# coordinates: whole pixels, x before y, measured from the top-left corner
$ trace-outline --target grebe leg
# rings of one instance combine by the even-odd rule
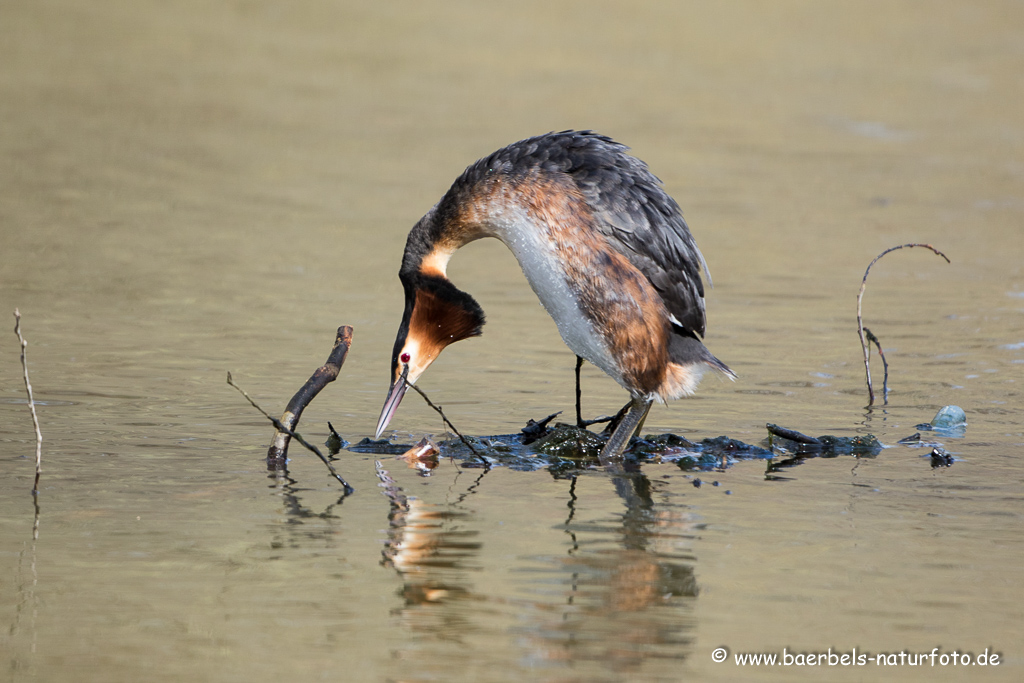
[[[635,397],[627,405],[629,410],[621,420],[612,435],[607,442],[600,456],[601,461],[619,459],[636,431],[641,427],[654,399]]]
[[[582,419],[581,410],[581,369],[583,362],[583,358],[577,355],[577,361],[575,369],[575,391],[576,389],[575,398],[576,417],[577,427],[582,429],[587,426]]]

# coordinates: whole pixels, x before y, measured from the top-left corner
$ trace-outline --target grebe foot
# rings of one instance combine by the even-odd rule
[[[610,461],[619,459],[637,430],[641,427],[652,404],[654,399],[637,397],[631,400],[623,409],[626,413],[619,421],[607,443],[602,451],[600,458],[602,462]]]

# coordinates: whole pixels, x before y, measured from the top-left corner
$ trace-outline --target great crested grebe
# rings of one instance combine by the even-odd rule
[[[700,271],[708,268],[676,204],[644,162],[628,154],[624,145],[590,131],[563,131],[522,140],[499,150],[468,167],[434,207],[410,230],[399,274],[405,293],[405,309],[393,350],[390,388],[377,425],[377,439],[388,425],[406,391],[450,343],[481,334],[484,312],[470,295],[456,288],[446,276],[446,264],[457,249],[478,238],[496,237],[513,252],[534,292],[555,322],[565,343],[574,353],[596,365],[631,393],[627,411],[602,451],[602,459],[619,457],[655,400],[662,402],[693,393],[705,369],[714,369],[735,380],[735,374],[699,341],[705,332],[704,292]]]

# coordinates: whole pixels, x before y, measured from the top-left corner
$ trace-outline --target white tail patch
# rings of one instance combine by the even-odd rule
[[[668,363],[665,379],[654,398],[660,402],[666,402],[670,399],[676,399],[694,394],[706,371],[710,369],[720,372],[732,381],[736,380],[736,373],[716,359],[717,363],[701,362],[686,364]]]

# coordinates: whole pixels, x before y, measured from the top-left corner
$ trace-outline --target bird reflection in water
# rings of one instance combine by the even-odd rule
[[[520,651],[513,658],[529,665],[532,671],[551,669],[554,676],[568,666],[578,673],[595,668],[624,675],[641,671],[652,662],[684,659],[690,652],[693,630],[692,603],[698,593],[690,548],[696,527],[686,507],[669,503],[658,494],[659,485],[637,469],[620,465],[608,474],[626,509],[609,515],[606,492],[609,479],[590,473],[568,480],[568,516],[562,524],[542,529],[548,536],[537,541],[538,548],[563,548],[564,554],[508,557],[500,550],[487,549],[470,513],[463,508],[463,501],[479,488],[486,471],[453,503],[435,505],[407,495],[378,463],[378,476],[391,506],[382,564],[401,575],[403,605],[395,612],[411,633],[432,641],[459,641],[476,636],[499,638],[511,636]],[[520,584],[514,593],[522,598],[494,598],[475,590],[471,574],[484,568],[499,574],[511,570],[510,580]],[[488,568],[495,557],[505,558],[501,567]],[[581,482],[586,483],[587,495],[580,497]],[[549,534],[564,534],[564,542]]]
[[[694,628],[691,605],[698,592],[689,546],[696,532],[690,514],[683,506],[656,504],[652,497],[654,486],[645,474],[620,468],[611,475],[617,492],[627,506],[614,523],[576,521],[580,503],[576,490],[578,479],[573,479],[564,532],[571,543],[565,558],[554,560],[562,571],[571,573],[564,589],[565,606],[556,612],[545,609],[536,611],[537,625],[528,630],[535,660],[554,666],[561,663],[578,669],[582,661],[622,675],[641,671],[647,659],[684,659],[689,654]]]
[[[378,461],[376,467],[383,491],[390,503],[388,536],[382,552],[384,566],[395,569],[404,580],[401,592],[405,604],[399,611],[406,625],[416,631],[431,633],[458,634],[466,624],[465,613],[454,610],[434,609],[444,604],[458,600],[473,599],[464,581],[466,569],[477,569],[470,564],[482,547],[482,543],[474,540],[479,532],[463,528],[462,523],[468,516],[466,512],[425,502],[417,497],[407,496]]]

